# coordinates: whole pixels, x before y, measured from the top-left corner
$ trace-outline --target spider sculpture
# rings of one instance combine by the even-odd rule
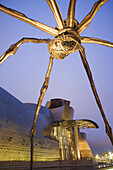
[[[54,58],[62,60],[63,59],[69,55],[71,53],[75,53],[73,52],[79,51],[83,65],[86,71],[92,90],[96,101],[99,108],[105,124],[106,128],[106,132],[110,139],[113,145],[113,141],[112,130],[108,122],[104,113],[102,105],[100,100],[95,86],[90,68],[86,58],[85,51],[84,47],[80,44],[83,43],[95,43],[99,44],[113,48],[113,43],[103,40],[95,38],[88,37],[84,37],[80,36],[80,33],[84,31],[87,28],[97,12],[100,8],[101,6],[105,4],[108,0],[98,0],[93,6],[91,10],[87,16],[80,22],[80,25],[78,22],[74,17],[75,15],[75,10],[76,0],[70,0],[69,5],[67,17],[66,21],[65,19],[64,21],[61,14],[57,3],[56,0],[46,0],[54,15],[57,25],[57,27],[55,28],[50,27],[44,24],[34,20],[27,17],[23,14],[19,12],[1,5],[0,6],[0,10],[7,14],[12,16],[37,28],[55,37],[53,40],[47,39],[26,38],[22,38],[21,40],[14,44],[10,46],[10,47],[0,58],[0,63],[7,59],[9,55],[14,55],[19,47],[22,43],[30,42],[37,43],[47,43],[48,45],[48,50],[50,54],[50,59],[48,69],[46,74],[44,83],[41,89],[40,95],[39,97],[37,106],[34,118],[34,120],[31,132],[31,139],[33,139],[35,135],[36,131],[36,124],[37,118],[41,105],[43,98],[48,87],[50,75],[53,63]]]

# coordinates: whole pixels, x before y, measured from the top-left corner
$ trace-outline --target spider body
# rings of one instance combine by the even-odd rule
[[[73,53],[79,50],[80,50],[81,46],[81,40],[79,34],[76,33],[74,29],[69,28],[67,29],[63,29],[62,32],[59,33],[59,35],[49,42],[48,46],[48,50],[51,56],[52,57],[58,59],[63,59],[71,53]]]

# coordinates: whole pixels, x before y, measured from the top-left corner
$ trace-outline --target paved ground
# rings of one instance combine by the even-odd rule
[[[98,170],[96,169],[105,170],[113,170],[113,166],[111,167],[102,168],[99,164],[98,169],[96,165],[94,169],[94,166],[93,161],[89,161],[83,160],[81,161],[59,161],[45,162],[47,161],[43,162],[34,162],[33,169],[34,170],[42,170],[40,169],[45,170]],[[6,161],[2,162],[4,161],[0,162],[0,170],[30,170],[30,162],[14,161],[4,162]]]

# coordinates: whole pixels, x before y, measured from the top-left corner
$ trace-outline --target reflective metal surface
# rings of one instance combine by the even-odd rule
[[[49,129],[51,129],[49,136],[51,136],[54,140],[59,141],[60,157],[61,160],[74,160],[81,159],[81,155],[83,157],[86,155],[82,152],[81,145],[81,141],[85,140],[84,141],[82,144],[82,148],[84,148],[84,150],[87,150],[89,147],[87,143],[85,138],[82,136],[85,134],[80,132],[80,128],[98,128],[98,125],[94,122],[90,120],[84,119],[82,120],[63,120],[54,122],[51,127],[49,125]],[[92,152],[90,150],[89,148],[89,152]],[[90,154],[92,153],[88,153]]]
[[[9,49],[1,56],[0,60],[0,64],[6,60],[10,55],[14,55],[18,49],[20,45],[23,45],[21,44],[30,42],[34,43],[38,43],[36,44],[41,43],[48,43],[52,40],[48,39],[43,39],[29,38],[23,38],[16,43],[11,45]]]
[[[60,30],[64,28],[64,22],[62,17],[57,3],[56,0],[46,0],[54,15],[57,25],[58,29]]]
[[[74,27],[74,23],[75,13],[75,8],[76,0],[70,0],[70,4],[69,5],[67,19],[68,23],[67,27]]]
[[[93,6],[90,12],[89,13],[81,22],[77,27],[76,29],[79,34],[82,32],[88,27],[95,15],[102,6],[103,5],[108,1],[110,0],[98,0]]]
[[[80,50],[81,46],[81,42],[79,34],[78,34],[73,30],[75,29],[67,28],[60,32],[59,36],[58,36],[54,39],[49,42],[48,45],[48,50],[50,54],[53,58],[59,59],[63,59],[71,53],[73,53],[79,50]]]

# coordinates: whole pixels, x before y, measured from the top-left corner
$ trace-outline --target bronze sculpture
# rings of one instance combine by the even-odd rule
[[[22,39],[15,44],[11,45],[9,49],[2,55],[0,59],[0,63],[2,63],[8,56],[13,55],[15,54],[18,48],[21,44],[26,42],[41,43],[46,43],[48,44],[48,48],[50,55],[50,60],[48,69],[46,74],[45,81],[41,89],[41,93],[38,102],[33,125],[31,132],[31,140],[35,135],[37,118],[42,101],[45,93],[48,87],[50,74],[51,72],[53,62],[53,58],[59,59],[63,59],[68,55],[76,51],[79,51],[84,67],[88,76],[91,87],[102,116],[106,127],[106,132],[108,135],[110,139],[112,144],[113,144],[113,140],[112,131],[111,127],[110,127],[105,115],[95,86],[90,68],[85,55],[85,50],[81,43],[95,43],[113,48],[113,43],[103,40],[95,38],[88,37],[84,37],[80,36],[80,33],[84,31],[87,28],[97,12],[100,8],[104,4],[109,1],[107,0],[100,0],[95,3],[92,8],[89,14],[82,20],[80,24],[79,25],[78,21],[74,19],[75,11],[76,0],[70,0],[68,11],[67,18],[66,20],[63,20],[57,3],[56,0],[46,0],[54,15],[57,25],[55,29],[39,22],[26,17],[25,15],[9,8],[7,8],[2,5],[0,5],[0,10],[6,13],[35,27],[55,37],[56,38],[52,40],[48,39],[25,38]]]

